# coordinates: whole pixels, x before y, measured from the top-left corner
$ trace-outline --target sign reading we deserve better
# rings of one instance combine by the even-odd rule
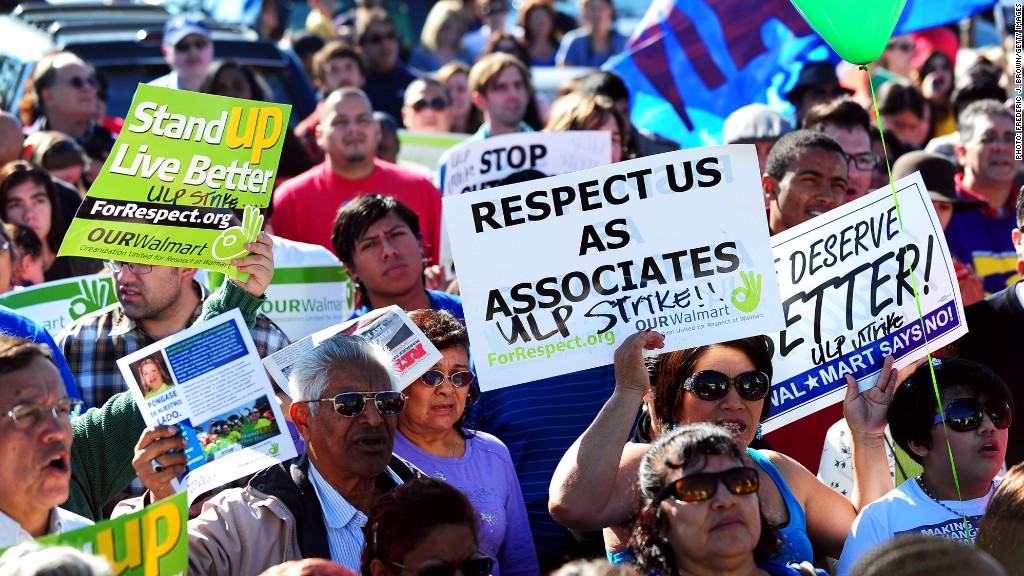
[[[246,255],[244,244],[255,239],[264,222],[259,210],[269,205],[291,106],[222,97],[140,84],[135,95],[130,114],[107,161],[82,204],[59,250],[59,256],[84,256],[181,267],[202,267],[245,280],[230,264],[230,260]],[[245,210],[241,223],[231,209]]]
[[[895,183],[904,228],[902,232],[890,188],[878,190],[772,238],[786,326],[784,331],[769,334],[774,350],[771,416],[761,425],[766,433],[844,399],[846,374],[852,374],[862,391],[874,385],[885,356],[892,355],[899,369],[925,356],[925,337],[933,351],[955,340],[967,332],[959,288],[948,247],[920,175],[916,173]],[[913,290],[915,283],[920,298],[923,323],[919,317]]]
[[[488,390],[611,363],[617,342],[636,331],[651,328],[666,334],[666,351],[764,333],[782,328],[782,315],[754,147],[747,144],[672,152],[559,176],[444,198],[443,202],[481,389]]]

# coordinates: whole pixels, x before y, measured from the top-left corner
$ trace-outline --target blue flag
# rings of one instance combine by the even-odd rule
[[[637,126],[689,147],[720,143],[723,122],[731,112],[747,104],[759,102],[781,111],[793,109],[783,96],[794,84],[804,62],[827,60],[837,63],[841,60],[810,27],[788,0],[655,0],[636,30],[625,52],[609,61],[605,66],[620,75],[631,91],[632,120]],[[994,5],[994,0],[909,0],[894,33],[902,34],[937,26],[969,16]]]

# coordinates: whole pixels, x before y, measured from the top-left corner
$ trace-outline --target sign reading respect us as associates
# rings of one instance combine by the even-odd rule
[[[243,245],[255,239],[263,225],[262,210],[269,206],[291,106],[223,97],[139,84],[130,113],[110,155],[78,211],[59,250],[59,256],[83,256],[162,265],[211,269],[244,280],[247,275],[239,274],[230,264],[231,260],[248,254]],[[241,222],[232,210],[242,212]]]
[[[482,390],[494,389],[611,363],[618,342],[632,333],[649,328],[665,333],[667,351],[776,331],[784,325],[754,147],[746,144],[683,150],[517,184],[446,197],[443,204]]]

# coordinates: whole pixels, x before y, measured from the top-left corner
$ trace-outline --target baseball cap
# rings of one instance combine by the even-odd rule
[[[163,45],[168,46],[175,46],[185,37],[192,34],[197,34],[211,40],[210,30],[202,16],[194,15],[186,15],[182,14],[173,17],[166,22],[164,29]]]

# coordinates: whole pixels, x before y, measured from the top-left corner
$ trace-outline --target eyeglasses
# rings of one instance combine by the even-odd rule
[[[1012,423],[1012,412],[1006,403],[998,406],[986,406],[976,399],[972,398],[961,398],[950,401],[944,410],[946,424],[956,432],[968,432],[977,429],[981,424],[983,415],[987,414],[995,427],[999,429],[1005,429]],[[933,421],[933,425],[937,425],[943,422],[943,414],[937,414]]]
[[[683,502],[698,502],[710,499],[715,495],[719,484],[723,484],[729,492],[735,495],[747,495],[757,492],[759,485],[759,475],[755,469],[748,467],[737,467],[725,471],[710,473],[698,473],[685,476],[668,485],[664,490],[659,501],[670,497]]]
[[[912,52],[915,47],[915,43],[904,41],[905,42],[891,41],[886,45],[886,50],[898,50],[906,52]]]
[[[421,112],[428,108],[428,107],[435,111],[443,111],[448,108],[448,102],[443,98],[437,97],[428,101],[424,99],[414,102],[410,107],[416,112]]]
[[[47,413],[52,414],[53,417],[62,422],[70,421],[70,417],[79,415],[84,403],[80,400],[68,397],[64,397],[49,405],[37,404],[28,404],[16,406],[4,416],[10,418],[18,428],[25,429],[30,428],[46,417]]]
[[[363,43],[366,44],[375,45],[380,44],[386,41],[393,41],[397,40],[397,33],[393,30],[392,30],[383,34],[371,34],[366,36]]]
[[[389,560],[385,560],[385,562],[401,569],[415,574],[418,576],[453,576],[458,572],[465,576],[489,576],[495,564],[495,559],[487,556],[482,556],[476,558],[468,559],[463,561],[458,564],[450,563],[436,564],[416,569],[411,568]]]
[[[856,154],[846,154],[848,164],[853,163],[857,169],[864,171],[874,170],[878,166],[880,162],[879,156],[866,152],[862,153]]]
[[[81,89],[87,86],[94,88],[97,86],[97,81],[95,77],[91,76],[84,77],[80,76],[72,76],[65,81],[75,89]]]
[[[422,375],[420,379],[427,387],[436,387],[443,383],[445,379],[450,380],[453,386],[457,388],[461,388],[470,385],[473,380],[475,375],[472,371],[461,371],[450,375],[450,376],[439,370],[429,370]]]
[[[407,398],[403,393],[393,391],[377,392],[369,391],[365,392],[345,392],[334,397],[308,401],[305,403],[333,402],[335,411],[343,417],[357,417],[363,412],[368,398],[372,399],[377,409],[381,415],[388,416],[397,415],[404,410]]]
[[[139,275],[143,275],[151,273],[153,269],[153,265],[149,264],[136,263],[132,262],[125,262],[110,260],[106,260],[103,264],[105,268],[115,273],[122,271],[126,266],[132,274]]]
[[[730,385],[734,387],[739,395],[746,400],[755,401],[763,399],[769,391],[771,382],[769,376],[761,371],[748,371],[740,374],[735,378],[731,378],[722,373],[712,370],[706,370],[695,373],[683,383],[683,389],[690,391],[701,400],[710,401],[716,401],[725,397],[728,393]]]
[[[175,50],[179,52],[187,52],[193,49],[202,50],[206,49],[209,44],[208,40],[204,38],[198,38],[191,41],[191,42],[184,40],[175,45]]]

